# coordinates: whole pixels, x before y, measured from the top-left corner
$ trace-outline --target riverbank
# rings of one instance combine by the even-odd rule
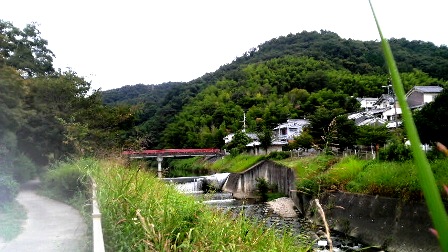
[[[310,204],[316,197],[321,202],[331,229],[336,230],[358,239],[364,243],[390,251],[404,252],[419,251],[440,251],[438,240],[428,231],[432,223],[426,206],[423,201],[408,200],[410,198],[397,198],[376,196],[339,191],[336,186],[332,191],[321,190],[314,196],[297,189],[294,181],[301,180],[308,180],[300,177],[295,177],[295,173],[289,168],[271,161],[262,161],[244,172],[230,175],[224,187],[225,191],[230,192],[241,198],[248,198],[256,194],[257,178],[264,178],[272,184],[276,185],[279,191],[291,198],[301,214],[317,225],[324,225],[318,215],[314,204]],[[276,208],[285,207],[285,204],[277,204]]]

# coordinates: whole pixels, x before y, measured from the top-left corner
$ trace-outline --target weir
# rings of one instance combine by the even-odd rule
[[[236,218],[243,216],[247,217],[257,222],[261,221],[269,228],[277,229],[281,231],[290,231],[299,235],[304,234],[308,235],[314,232],[309,228],[309,224],[307,220],[303,218],[299,218],[297,214],[283,217],[276,213],[270,205],[262,202],[257,202],[253,199],[254,194],[249,198],[235,198],[232,192],[218,192],[206,193],[202,187],[211,183],[215,185],[218,190],[229,186],[228,184],[234,184],[235,174],[223,173],[225,174],[216,174],[209,176],[186,177],[166,178],[161,179],[169,183],[173,183],[179,191],[187,194],[191,194],[196,196],[198,200],[214,208],[219,209],[224,212],[229,213]],[[347,238],[342,233],[338,233],[339,235],[332,234],[332,239],[336,245],[334,251],[356,251],[357,248],[365,248],[366,246],[358,241]],[[321,238],[315,243],[313,251],[318,252],[328,251],[326,247],[325,239]],[[375,249],[365,251],[380,251]],[[245,186],[246,190],[251,187]],[[255,193],[254,189],[249,191]],[[317,239],[320,236],[315,235]],[[239,196],[244,195],[240,193]]]
[[[321,193],[317,197],[322,205],[331,229],[353,237],[373,246],[389,251],[405,252],[422,251],[441,251],[436,237],[428,231],[432,224],[426,205],[422,202],[406,201],[402,199],[349,193],[338,191]],[[301,215],[314,223],[322,223],[321,218],[316,212],[316,207],[313,203],[314,197],[297,191],[295,187],[296,176],[292,170],[271,161],[262,161],[243,172],[230,175],[222,190],[233,193],[234,196],[242,198],[253,197],[256,192],[256,181],[258,177],[265,178],[269,183],[277,185],[279,190],[293,200]]]

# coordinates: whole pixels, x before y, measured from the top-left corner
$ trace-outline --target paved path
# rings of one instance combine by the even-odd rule
[[[23,232],[13,240],[7,243],[0,243],[0,252],[32,252],[78,252],[91,251],[90,246],[87,241],[87,226],[77,210],[63,203],[35,194],[39,183],[36,179],[25,184],[22,188],[16,200],[24,206],[27,212],[27,219],[23,228]]]

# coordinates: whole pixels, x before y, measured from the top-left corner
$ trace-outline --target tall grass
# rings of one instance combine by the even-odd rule
[[[401,198],[407,200],[414,200],[421,201],[421,192],[416,175],[411,162],[372,162],[348,182],[345,187],[346,191],[361,193],[394,197]]]
[[[418,133],[413,120],[412,114],[407,104],[404,90],[394,58],[388,42],[383,36],[379,23],[370,0],[369,2],[378,30],[381,40],[384,55],[391,75],[393,88],[401,108],[404,125],[409,139],[410,140],[412,153],[417,167],[417,172],[420,184],[436,230],[437,230],[441,247],[444,251],[448,251],[448,217],[434,178],[431,168],[425,154],[421,148],[420,149],[421,144]]]
[[[212,170],[214,170],[222,172],[227,172],[236,173],[241,172],[249,168],[265,158],[264,156],[243,155],[239,155],[235,157],[233,157],[227,156],[215,162],[211,167]]]
[[[372,160],[363,160],[353,156],[345,157],[340,159],[333,156],[316,156],[297,159],[298,158],[279,161],[284,165],[296,170],[297,178],[297,190],[316,195],[324,190],[333,189],[364,194],[397,197],[407,200],[418,201],[422,201],[422,191],[420,187],[416,170],[416,166],[412,161],[400,162],[396,162]],[[432,167],[436,180],[437,187],[439,192],[445,192],[443,185],[448,184],[448,158],[436,160],[432,162]],[[448,202],[448,195],[444,197]]]
[[[306,240],[303,245],[298,244],[298,239],[287,233],[280,236],[273,230],[264,228],[261,224],[254,224],[242,216],[236,219],[209,207],[189,196],[179,193],[173,186],[165,184],[155,178],[155,174],[149,173],[138,167],[124,168],[123,164],[104,160],[93,174],[98,186],[98,198],[101,210],[106,247],[108,251],[306,251],[308,244]]]

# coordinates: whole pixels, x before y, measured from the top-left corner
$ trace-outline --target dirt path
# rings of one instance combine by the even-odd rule
[[[27,219],[23,228],[23,232],[15,239],[7,243],[0,243],[0,252],[18,251],[25,252],[31,251],[36,252],[76,252],[89,251],[89,245],[87,241],[87,226],[84,222],[79,212],[73,208],[63,203],[38,195],[36,191],[39,183],[36,179],[25,184],[22,188],[16,200],[24,206],[27,212]]]

